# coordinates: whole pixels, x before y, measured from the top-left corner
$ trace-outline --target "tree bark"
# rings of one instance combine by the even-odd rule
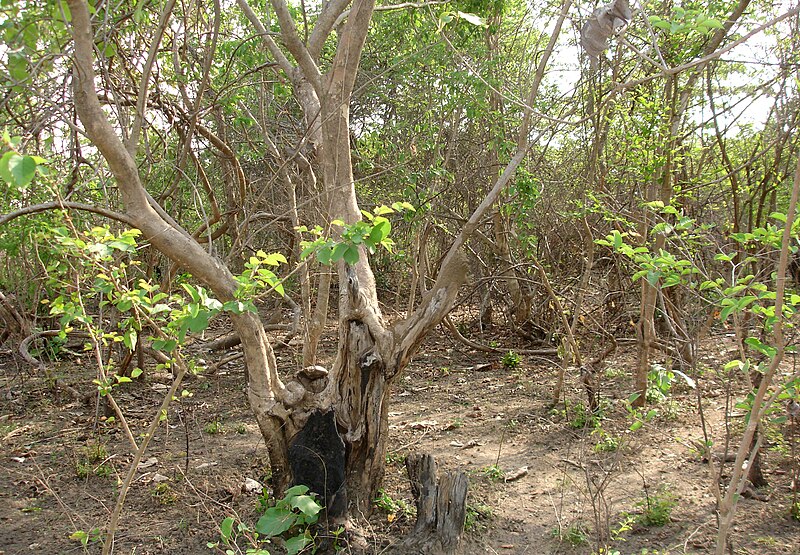
[[[464,527],[466,515],[466,502],[468,490],[468,480],[464,472],[448,472],[437,481],[436,465],[432,454],[412,454],[407,458],[406,466],[417,510],[417,520],[412,533],[399,544],[389,550],[392,555],[448,555],[460,552],[460,540]]]

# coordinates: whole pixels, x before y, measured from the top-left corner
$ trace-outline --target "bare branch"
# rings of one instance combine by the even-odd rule
[[[270,35],[258,16],[246,0],[236,0],[245,15],[261,38],[264,44],[283,71],[288,75],[292,74],[294,67],[286,57]]]
[[[332,29],[336,27],[340,22],[344,13],[350,13],[344,11],[351,0],[331,0],[325,4],[322,12],[316,22],[308,42],[308,49],[310,54],[313,59],[318,60],[323,46]]]
[[[317,94],[321,95],[321,73],[316,63],[312,58],[307,48],[298,35],[294,20],[284,0],[271,0],[271,3],[276,13],[282,36],[286,47],[295,59],[302,70],[305,77],[312,86]]]
[[[449,0],[436,0],[428,2],[407,2],[396,4],[377,6],[373,9],[376,11],[392,11],[410,8],[419,9],[433,6],[449,4]],[[343,22],[350,14],[350,10],[347,10],[339,15],[333,26],[334,29]]]
[[[147,102],[150,74],[157,54],[170,16],[177,0],[168,0],[160,16],[157,28],[148,53],[148,56],[143,68],[133,125],[128,140],[127,149],[132,158],[136,153],[144,117],[145,107]]]
[[[69,201],[54,201],[28,206],[23,208],[0,216],[0,225],[3,225],[19,217],[39,213],[49,210],[62,209],[82,210],[100,215],[107,218],[121,222],[133,228],[137,227],[135,221],[126,214],[117,212],[93,205]]]

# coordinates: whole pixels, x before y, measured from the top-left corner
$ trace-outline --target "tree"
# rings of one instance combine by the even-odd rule
[[[319,415],[334,411],[336,428],[346,447],[329,446],[337,452],[345,448],[347,455],[344,484],[350,507],[366,514],[382,479],[385,461],[389,386],[398,377],[427,334],[450,311],[467,271],[460,249],[527,154],[530,109],[526,109],[516,151],[497,182],[457,236],[441,264],[435,282],[412,313],[391,326],[384,325],[366,247],[357,239],[345,244],[347,232],[362,221],[354,186],[350,143],[349,106],[374,5],[371,0],[356,0],[347,11],[348,1],[329,2],[323,6],[305,44],[287,4],[280,0],[271,2],[281,29],[282,43],[296,64],[288,60],[245,1],[238,2],[291,82],[302,112],[321,172],[325,210],[335,222],[333,241],[346,247],[333,251],[341,292],[339,306],[339,347],[333,367],[321,374],[300,374],[286,383],[278,375],[274,356],[259,319],[248,311],[230,315],[245,352],[249,400],[268,447],[276,488],[283,489],[300,469],[293,465],[291,442],[311,422],[319,426]],[[237,283],[229,269],[172,220],[150,196],[144,186],[134,156],[148,98],[149,74],[143,73],[131,130],[125,145],[105,114],[97,96],[93,54],[95,41],[90,13],[85,1],[69,1],[75,50],[73,70],[75,106],[87,136],[103,155],[121,191],[127,217],[157,249],[207,285],[223,303],[235,299]],[[566,2],[541,62],[528,101],[534,103],[547,61],[569,6]],[[336,25],[340,25],[336,49],[326,71],[321,70],[321,56],[327,39]],[[170,3],[162,13],[157,33],[168,26]],[[330,516],[337,518],[345,516],[345,506],[338,507]],[[341,484],[325,484],[326,492],[337,493]],[[151,53],[157,48],[158,38],[151,47]]]

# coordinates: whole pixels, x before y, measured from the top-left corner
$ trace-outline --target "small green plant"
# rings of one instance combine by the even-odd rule
[[[791,505],[790,510],[790,514],[791,518],[797,521],[800,521],[800,501],[794,501]]]
[[[83,448],[77,456],[75,460],[75,468],[76,476],[81,479],[85,479],[93,474],[99,477],[109,477],[113,472],[113,468],[107,461],[109,457],[105,446],[99,443],[92,443]]]
[[[270,538],[288,533],[290,537],[285,540],[287,555],[295,555],[314,541],[309,528],[317,522],[322,507],[312,496],[308,494],[309,490],[306,485],[297,485],[287,490],[285,496],[276,502],[275,506],[267,509],[264,514],[258,521],[255,527],[256,532],[267,538]]]
[[[260,514],[266,512],[270,505],[270,501],[269,492],[267,488],[263,487],[256,500],[256,512]]]
[[[664,420],[669,421],[677,421],[680,415],[680,405],[678,401],[674,398],[667,398],[661,405],[661,416]]]
[[[242,435],[246,434],[247,430],[247,429],[244,423],[238,423],[235,427],[235,429],[236,433]]]
[[[466,508],[465,529],[467,531],[476,531],[485,527],[487,522],[493,518],[494,514],[493,508],[486,504],[481,502],[476,502],[474,503],[468,503]]]
[[[416,514],[416,509],[406,501],[401,499],[395,499],[386,493],[384,489],[380,489],[377,496],[374,501],[376,507],[387,514],[387,520],[392,521],[398,516],[410,517]]]
[[[505,478],[505,472],[496,464],[491,465],[481,469],[482,474],[490,480],[496,482],[502,482]]]
[[[72,533],[69,537],[71,540],[80,542],[82,546],[87,547],[89,543],[94,543],[102,541],[103,534],[99,528],[94,528],[88,531],[78,530]]]
[[[598,437],[593,449],[596,453],[609,453],[618,451],[622,442],[621,437],[610,434],[604,430],[598,428],[592,432],[592,435]]]
[[[317,521],[322,507],[309,492],[308,486],[298,485],[288,489],[282,499],[276,500],[274,506],[267,507],[253,530],[243,522],[238,522],[232,517],[225,518],[220,524],[220,541],[206,543],[209,548],[217,549],[228,555],[242,552],[237,546],[237,539],[242,538],[251,545],[245,551],[246,555],[271,555],[264,546],[271,543],[271,538],[284,537],[284,545],[287,555],[296,555],[314,542],[314,537],[311,532],[311,528]]]
[[[237,546],[237,538],[243,538],[250,543],[251,547],[246,548],[245,555],[270,555],[270,552],[261,546],[271,543],[268,539],[260,539],[258,533],[251,529],[244,522],[238,522],[232,517],[226,517],[220,524],[220,541],[206,543],[208,548],[221,550],[225,555],[232,555],[243,552]]]
[[[566,403],[565,415],[569,422],[569,426],[574,429],[591,428],[595,428],[599,423],[599,415],[592,414],[581,401],[573,405]]]
[[[645,423],[654,419],[657,415],[658,411],[654,409],[651,409],[646,412],[644,412],[638,408],[633,406],[634,401],[639,397],[639,393],[634,393],[627,399],[623,401],[623,405],[632,421],[632,422],[629,428],[630,431],[635,431],[641,428]]]
[[[178,497],[177,493],[174,490],[167,482],[159,482],[154,487],[151,493],[152,497],[158,501],[158,503],[165,506],[173,504],[177,501]]]
[[[645,499],[636,503],[642,512],[638,517],[637,522],[645,526],[652,527],[658,527],[663,526],[669,523],[671,519],[671,512],[677,503],[673,495],[663,485],[655,493],[651,494],[645,491]]]
[[[450,423],[447,428],[448,429],[458,429],[464,426],[464,421],[462,418],[456,417]]]
[[[510,370],[517,369],[521,363],[521,356],[512,350],[511,350],[505,353],[501,359],[501,364],[505,369]]]
[[[559,529],[554,529],[552,532],[553,537],[557,538],[559,541],[567,543],[574,547],[576,547],[587,544],[589,541],[589,534],[586,528],[582,523],[578,522],[570,526],[565,530]]]
[[[224,430],[223,424],[218,421],[213,421],[206,424],[204,428],[204,432],[211,435],[221,434]]]
[[[390,464],[401,465],[405,464],[407,456],[406,454],[395,451],[393,452],[388,452],[386,455],[386,465]]]
[[[666,399],[670,392],[675,375],[672,371],[659,364],[652,364],[648,376],[648,384],[646,394],[646,401],[651,404],[657,404]]]
[[[619,540],[624,541],[624,536],[633,529],[637,521],[637,517],[626,513],[623,513],[621,521],[614,527],[610,529],[610,536],[611,540],[615,541]]]

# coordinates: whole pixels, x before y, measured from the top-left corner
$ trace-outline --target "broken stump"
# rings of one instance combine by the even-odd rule
[[[463,472],[448,472],[437,481],[435,458],[428,454],[410,454],[405,462],[417,510],[417,518],[415,526],[410,535],[390,550],[393,555],[451,555],[459,552],[461,536],[464,530],[468,484],[468,479]]]

